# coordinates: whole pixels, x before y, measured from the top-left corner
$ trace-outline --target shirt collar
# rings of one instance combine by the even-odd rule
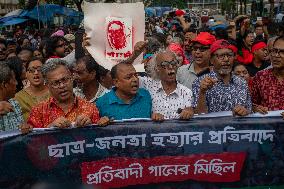
[[[93,103],[103,94],[101,93],[105,92],[103,91],[107,89],[104,87],[99,83],[99,86],[97,92],[94,97],[89,101]]]
[[[231,83],[236,83],[238,79],[238,76],[237,76],[233,74],[231,74],[230,84]],[[217,73],[214,71],[213,71],[209,73],[209,76],[214,77],[216,79],[218,79],[218,82],[222,82],[223,84],[223,81],[219,81],[218,76],[217,78]]]
[[[179,89],[181,84],[180,85],[177,81],[177,86],[175,90],[168,95],[170,95],[175,94],[179,96],[180,96],[179,90],[180,91]],[[166,94],[163,88],[161,81],[159,81],[157,88],[156,94],[157,93],[159,92],[162,91]]]
[[[116,104],[114,103],[121,104],[126,104],[125,102],[116,95],[116,87],[113,87],[109,93],[110,94],[109,99],[109,104]],[[138,89],[136,96],[131,100],[130,104],[134,103],[135,102],[140,98],[144,96],[145,95],[141,93],[140,89]]]
[[[53,105],[58,106],[56,107],[60,107],[57,105],[57,102],[55,98],[54,97],[50,97],[49,102],[50,106]],[[73,107],[78,105],[78,98],[75,94],[74,96],[74,100],[72,108]]]
[[[188,70],[188,71],[194,73],[196,75],[194,68],[194,62],[193,62],[189,65]]]

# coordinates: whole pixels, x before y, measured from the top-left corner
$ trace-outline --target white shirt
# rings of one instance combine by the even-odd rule
[[[105,88],[105,87],[100,84],[99,85],[98,90],[96,94],[89,102],[94,103],[95,103],[95,102],[98,98],[102,96],[106,93],[110,91],[109,90]],[[83,89],[81,89],[77,87],[73,89],[73,92],[75,95],[84,99],[86,99],[86,98],[82,90]]]
[[[168,95],[165,92],[162,86],[161,81],[150,79],[152,78],[146,77],[139,77],[140,88],[141,87],[146,89],[150,92],[152,100],[152,112],[155,113],[159,113],[163,115],[165,119],[177,119],[179,118],[179,114],[177,112],[179,108],[183,109],[187,107],[191,107],[192,91],[186,87],[178,83],[177,82],[177,87],[173,92]]]

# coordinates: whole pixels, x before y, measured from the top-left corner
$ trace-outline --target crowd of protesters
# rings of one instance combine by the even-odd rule
[[[85,50],[85,55],[75,60],[75,35],[76,29],[57,28],[53,30],[47,30],[39,31],[31,28],[24,30],[18,27],[12,32],[5,32],[1,35],[0,46],[0,131],[21,129],[23,133],[35,128],[56,127],[63,128],[73,126],[81,127],[92,124],[103,126],[107,125],[113,120],[119,120],[137,118],[150,118],[155,121],[162,121],[166,119],[190,119],[196,114],[226,111],[232,111],[233,115],[240,116],[246,116],[254,112],[265,114],[269,111],[284,110],[284,32],[283,23],[267,25],[260,21],[253,25],[248,16],[240,16],[224,25],[219,23],[222,27],[218,27],[217,20],[212,24],[197,24],[191,21],[183,11],[177,10],[172,17],[147,18],[146,25],[145,41],[137,42],[130,58],[122,61],[109,70],[98,64],[85,48],[88,44],[89,38],[85,36],[82,45]],[[137,73],[132,63],[142,53],[145,73]]]

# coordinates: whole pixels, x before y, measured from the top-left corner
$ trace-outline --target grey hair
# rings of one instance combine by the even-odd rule
[[[53,58],[46,61],[46,63],[42,66],[41,71],[41,72],[45,81],[47,81],[47,74],[52,71],[56,69],[61,66],[67,67],[65,68],[68,70],[69,70],[67,64],[67,62],[66,61],[59,58]]]
[[[11,78],[12,76],[12,72],[13,72],[5,62],[1,62],[0,67],[0,84],[8,82]]]
[[[176,56],[177,55],[168,49],[167,49],[162,48],[158,50],[147,64],[146,70],[145,70],[148,76],[149,76],[153,79],[156,80],[160,80],[158,76],[156,71],[157,63],[157,56],[160,54],[165,53],[169,53],[169,52],[173,54],[175,59],[177,59]]]
[[[173,37],[173,43],[177,43],[181,45],[183,44],[182,39],[178,37]]]

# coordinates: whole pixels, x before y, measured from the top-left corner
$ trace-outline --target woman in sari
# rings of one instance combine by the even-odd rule
[[[41,68],[43,64],[41,60],[39,59],[33,59],[33,60],[29,62],[26,66],[26,71],[27,69],[26,76],[30,83],[30,86],[19,91],[15,96],[15,98],[19,103],[21,107],[25,121],[28,118],[32,107],[45,100],[49,98],[50,95],[47,87],[45,86],[42,74],[41,73]]]

